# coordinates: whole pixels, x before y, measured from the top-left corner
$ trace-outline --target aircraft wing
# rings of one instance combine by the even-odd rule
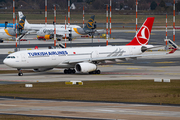
[[[68,60],[64,62],[68,64],[73,64],[81,62],[100,62],[108,60],[113,60],[117,59],[124,60],[128,58],[132,58],[133,59],[139,57],[154,56],[165,55],[174,53],[178,48],[178,47],[173,41],[169,40],[166,41],[172,46],[171,50],[172,49],[171,51],[166,53],[152,54],[148,54],[134,55],[119,56],[107,57],[102,57],[90,58],[82,59]],[[156,47],[151,47],[151,49],[154,48]]]
[[[63,63],[69,64],[73,64],[83,62],[99,62],[108,60],[112,60],[119,59],[123,60],[127,58],[135,58],[139,57],[154,56],[165,55],[174,53],[177,49],[173,49],[173,50],[167,53],[152,54],[147,54],[137,55],[133,55],[121,56],[107,57],[102,57],[92,58],[80,59],[68,60]]]
[[[100,29],[95,31],[98,33],[104,33],[105,30],[104,29]]]

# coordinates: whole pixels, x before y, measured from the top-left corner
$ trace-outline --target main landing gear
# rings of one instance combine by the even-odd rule
[[[102,72],[99,70],[94,70],[96,71],[89,72],[89,74],[100,74]]]
[[[64,70],[64,74],[75,74],[76,73],[75,69],[69,69],[71,68],[67,69]]]
[[[23,76],[22,69],[16,69],[19,71],[18,76]]]

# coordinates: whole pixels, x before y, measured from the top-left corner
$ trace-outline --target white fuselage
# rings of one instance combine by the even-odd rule
[[[1,39],[5,39],[14,37],[16,37],[9,34],[11,33],[8,33],[8,30],[3,28],[1,28],[0,31],[0,37]]]
[[[49,28],[54,29],[54,25],[52,24],[46,24],[48,25],[42,24],[29,24],[27,21],[24,26],[24,29],[27,30],[31,30],[38,31],[43,28]],[[64,28],[65,29],[65,25],[56,25],[56,28]],[[80,28],[80,26],[76,25],[71,25],[69,26],[74,28],[75,27],[76,28]],[[66,25],[67,28],[68,26],[69,25]]]
[[[70,32],[68,31],[71,30],[72,37],[78,37],[83,35],[77,32],[79,31],[75,31],[74,29],[78,30],[75,28],[66,28],[66,29],[62,27],[63,28],[56,28],[56,35],[60,35],[62,37],[66,37],[64,36],[69,37]],[[43,36],[47,35],[54,34],[54,28],[49,27],[51,28],[46,27],[48,28],[43,28],[38,31],[37,32],[38,37],[39,36]]]
[[[19,68],[26,69],[30,68],[34,69],[39,68],[55,68],[59,67],[64,68],[72,68],[76,65],[74,64],[68,63],[69,60],[87,59],[98,58],[100,57],[101,58],[105,57],[106,58],[114,56],[123,56],[134,55],[138,55],[142,53],[141,48],[143,46],[107,46],[103,47],[91,47],[75,48],[55,49],[37,50],[21,51],[10,54],[3,62],[7,65],[14,68]],[[81,61],[84,62],[86,61]]]

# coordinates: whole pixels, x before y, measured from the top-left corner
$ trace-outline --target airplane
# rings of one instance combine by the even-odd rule
[[[3,28],[0,29],[0,37],[1,39],[5,39],[9,38],[16,37],[16,29],[8,28],[5,27],[5,29]],[[17,27],[17,33],[19,36],[19,33],[25,33],[24,28],[24,26],[25,22],[24,22],[26,18],[26,16],[24,16],[24,18],[23,16],[19,22],[18,26]],[[20,31],[21,30],[23,31]]]
[[[3,28],[7,27],[8,28],[13,28],[13,23],[7,23],[7,25],[4,24],[6,23],[0,23],[0,29]],[[16,27],[16,24],[15,25]]]
[[[88,22],[84,28],[79,28],[75,27],[69,28],[69,27],[65,30],[64,26],[58,28],[57,26],[56,31],[56,35],[57,39],[63,38],[65,37],[65,33],[67,38],[68,38],[70,33],[69,31],[71,30],[71,33],[72,37],[76,37],[84,35],[91,34],[97,31],[95,30],[94,25],[94,21],[95,15],[92,16],[91,16],[89,20],[88,21]],[[42,36],[46,39],[50,39],[54,38],[54,28],[50,27],[51,28],[47,27],[45,28],[43,28],[38,31],[37,30],[37,34],[38,36]]]
[[[47,24],[47,26],[44,24],[32,24],[28,23],[27,19],[26,18],[25,23],[24,29],[32,32],[36,32],[40,30],[41,28],[45,28],[46,27],[54,29],[54,25],[52,24]],[[20,19],[24,16],[22,12],[20,11],[18,12],[19,16],[19,20]],[[56,28],[63,28],[61,27],[65,28],[65,25],[56,25]],[[70,27],[74,27],[79,28],[81,27],[77,25],[70,25]]]
[[[35,72],[40,72],[50,70],[54,68],[65,68],[64,71],[65,74],[84,73],[95,74],[99,74],[102,72],[101,71],[97,69],[97,65],[107,63],[108,61],[117,62],[120,60],[135,59],[139,57],[143,57],[157,55],[165,55],[173,53],[178,49],[178,47],[174,42],[170,42],[168,43],[172,45],[173,49],[173,50],[167,53],[153,54],[147,54],[143,55],[144,52],[149,49],[155,48],[156,47],[152,45],[148,45],[153,24],[154,20],[154,17],[148,17],[135,36],[132,41],[124,46],[108,46],[90,47],[68,48],[64,48],[60,49],[58,48],[54,49],[50,49],[25,51],[19,51],[11,54],[6,57],[3,61],[4,64],[10,67],[15,68],[19,71],[18,75],[23,76],[22,69],[34,69]]]

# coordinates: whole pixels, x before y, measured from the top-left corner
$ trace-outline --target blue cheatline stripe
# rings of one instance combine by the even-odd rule
[[[8,22],[7,27],[12,28],[13,28],[13,23],[9,23]],[[0,27],[5,27],[5,23],[0,23]],[[15,25],[16,27],[16,24]],[[17,23],[17,25],[18,25],[18,24]]]

